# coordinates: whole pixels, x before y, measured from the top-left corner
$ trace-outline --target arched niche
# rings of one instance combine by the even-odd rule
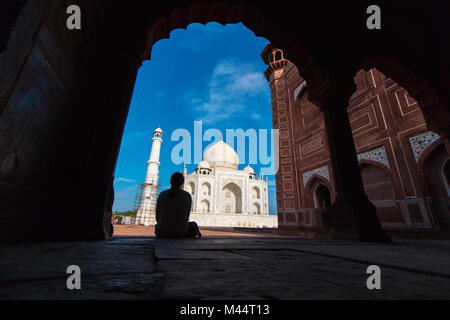
[[[242,190],[237,184],[233,183],[227,183],[222,189],[221,195],[222,205],[222,210],[224,213],[228,213],[232,214],[237,213],[242,213]]]
[[[210,196],[211,194],[211,187],[210,183],[206,182],[204,182],[201,187],[201,195],[204,196]]]
[[[450,157],[445,147],[444,143],[440,143],[430,150],[421,160],[419,164],[420,173],[424,180],[425,186],[427,193],[425,197],[431,209],[434,222],[439,228],[450,229],[450,203],[449,199],[450,193]]]
[[[376,207],[378,217],[381,223],[397,224],[398,225],[404,226],[405,222],[395,198],[395,194],[391,175],[388,169],[381,165],[371,164],[364,162],[360,164],[361,175],[365,192],[368,198]]]
[[[186,191],[192,195],[192,196],[195,195],[195,186],[194,182],[188,182],[185,187],[185,191]]]
[[[330,191],[327,186],[321,183],[316,186],[316,187],[314,191],[314,196],[315,208],[318,209],[329,209],[332,207],[332,203]]]
[[[259,215],[261,214],[261,208],[260,204],[255,202],[255,203],[252,204],[251,207],[250,213],[252,214]]]
[[[261,197],[261,193],[259,188],[255,186],[251,190],[251,197],[253,200],[258,199],[262,198]]]
[[[210,212],[210,203],[209,201],[205,199],[200,202],[199,211],[202,213],[206,213]]]

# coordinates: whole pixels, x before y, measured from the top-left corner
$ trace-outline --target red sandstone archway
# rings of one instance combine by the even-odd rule
[[[361,163],[361,173],[365,191],[369,199],[377,208],[377,213],[381,223],[385,225],[398,226],[404,226],[405,223],[398,205],[395,200],[394,189],[389,171],[381,166],[373,165],[365,163]]]
[[[302,208],[311,211],[312,215],[312,220],[316,227],[324,228],[329,229],[332,223],[331,211],[332,205],[334,198],[331,191],[331,183],[321,176],[314,174],[307,183],[305,187],[305,192],[302,198]]]
[[[448,51],[440,49],[442,30],[448,30],[448,19],[442,19],[443,10],[430,4],[425,7],[410,3],[407,11],[392,1],[383,4],[383,8],[389,11],[380,32],[367,31],[361,18],[366,9],[366,3],[355,3],[351,6],[344,6],[339,2],[325,4],[319,1],[308,2],[282,1],[276,4],[266,1],[234,3],[211,1],[171,1],[155,3],[151,1],[74,1],[85,9],[85,26],[80,32],[70,32],[64,28],[65,8],[52,1],[34,2],[39,7],[20,16],[14,29],[1,30],[1,40],[12,34],[7,48],[0,56],[0,63],[4,71],[0,76],[0,136],[1,192],[4,209],[1,226],[9,226],[0,233],[7,237],[65,239],[100,239],[103,232],[101,225],[107,187],[112,178],[135,79],[139,64],[150,55],[152,45],[176,28],[184,27],[193,22],[205,23],[211,21],[222,23],[242,22],[259,36],[263,36],[285,51],[285,56],[298,66],[308,85],[308,95],[314,103],[332,102],[335,95],[340,96],[337,105],[343,105],[354,90],[353,73],[366,65],[375,66],[406,88],[424,109],[430,128],[438,127],[444,134],[450,130],[448,111],[441,105],[450,106],[448,83]],[[379,57],[396,57],[407,69],[402,69],[395,63],[390,65]],[[345,154],[354,154],[350,145],[341,152]],[[41,228],[41,234],[32,234],[36,227]],[[342,129],[337,125],[332,138]],[[27,203],[33,203],[32,214]]]
[[[303,196],[301,207],[306,208],[318,208],[316,198],[316,192],[319,187],[322,186],[328,190],[331,203],[333,199],[330,182],[321,176],[314,174],[309,180],[305,186],[305,193]]]
[[[450,177],[450,157],[444,143],[440,142],[428,151],[421,159],[419,167],[421,171],[421,175],[424,180],[427,192],[425,196],[427,204],[432,210],[434,223],[437,228],[450,229]]]
[[[329,76],[325,76],[324,69],[313,58],[316,52],[306,40],[306,37],[297,37],[280,23],[270,18],[261,7],[247,4],[234,4],[214,1],[210,2],[193,2],[187,5],[174,7],[167,16],[161,18],[151,25],[145,51],[142,57],[150,60],[152,47],[158,40],[169,38],[172,30],[179,28],[186,29],[190,23],[200,23],[205,24],[212,21],[222,24],[241,22],[257,36],[265,37],[274,45],[282,49],[288,59],[301,68],[301,74],[308,84],[308,95],[313,103],[320,106],[322,99],[318,96],[326,91],[330,82]],[[354,89],[352,71],[362,69],[369,70],[374,67],[404,87],[419,104],[424,114],[429,129],[444,134],[450,134],[450,114],[444,100],[444,96],[440,99],[434,90],[421,78],[408,67],[392,58],[374,58],[372,52],[364,56],[353,56],[353,66],[347,69],[343,76],[347,76],[349,95]],[[401,30],[410,30],[408,37],[414,37],[421,33],[421,29],[415,23],[401,22]],[[308,29],[307,22],[297,21],[299,29]],[[374,52],[378,52],[379,48],[374,47]],[[341,71],[340,66],[333,66]]]
[[[409,68],[392,58],[377,58],[363,61],[361,66],[366,72],[373,68],[377,69],[386,76],[394,80],[400,86],[406,89],[409,95],[417,101],[424,116],[429,130],[437,133],[441,135],[446,136],[450,134],[450,116],[449,109],[443,97],[439,97],[435,90],[431,88],[428,83]]]
[[[238,4],[214,1],[210,2],[206,1],[194,1],[184,5],[179,5],[171,9],[167,10],[168,14],[158,19],[149,27],[148,36],[142,58],[143,60],[150,59],[153,45],[159,40],[170,38],[171,31],[179,28],[186,29],[189,24],[194,23],[198,23],[205,24],[209,22],[216,22],[224,25],[230,23],[242,23],[257,36],[266,38],[273,44],[283,49],[284,56],[290,59],[296,64],[302,66],[302,75],[308,82],[310,87],[315,87],[316,84],[322,87],[325,82],[325,72],[314,59],[309,49],[308,45],[277,21],[271,18],[265,10],[261,10],[264,6],[246,3]],[[298,21],[299,25],[304,22]]]
[[[319,209],[327,209],[331,208],[332,204],[331,198],[330,191],[325,185],[321,184],[315,189],[314,195],[315,197],[315,207]]]

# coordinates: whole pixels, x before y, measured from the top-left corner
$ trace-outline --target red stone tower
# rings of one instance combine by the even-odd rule
[[[279,130],[279,169],[276,175],[277,199],[277,208],[279,220],[279,225],[284,225],[284,217],[290,222],[297,222],[295,212],[299,206],[298,187],[298,177],[295,170],[295,163],[296,159],[293,141],[292,121],[293,117],[290,113],[289,102],[291,93],[289,84],[294,80],[298,83],[300,79],[292,77],[292,70],[295,66],[291,62],[284,58],[283,52],[279,49],[268,44],[260,56],[268,66],[265,75],[270,84],[273,120],[273,128]]]

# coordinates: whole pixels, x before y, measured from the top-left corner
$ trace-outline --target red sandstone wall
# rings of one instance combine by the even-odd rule
[[[298,186],[297,184],[298,178],[295,171],[295,160],[293,140],[292,119],[290,105],[290,98],[291,92],[286,77],[288,70],[280,70],[273,73],[270,79],[270,83],[272,95],[272,112],[274,116],[273,125],[275,129],[279,129],[280,139],[279,170],[276,176],[277,186],[277,204],[278,212],[282,211],[285,214],[278,217],[286,218],[288,222],[297,223],[295,214],[296,208],[299,208]],[[286,223],[279,220],[280,224]]]
[[[355,76],[356,91],[349,101],[348,111],[357,153],[360,157],[361,171],[367,195],[376,206],[380,220],[385,228],[427,228],[439,226],[437,213],[433,212],[436,205],[433,201],[422,172],[421,162],[428,152],[442,142],[442,138],[432,143],[416,161],[409,138],[428,131],[422,112],[416,101],[410,97],[407,91],[375,69],[367,71],[360,70]],[[318,107],[310,102],[303,90],[295,97],[294,92],[303,81],[296,67],[291,62],[278,70],[266,70],[272,93],[272,109],[274,121],[274,128],[280,129],[280,169],[277,175],[277,202],[280,230],[319,228],[324,224],[323,210],[317,209],[314,198],[315,188],[321,184],[327,186],[334,202],[335,190],[327,142],[327,137],[322,114]],[[325,173],[310,174],[317,168],[328,168],[328,178]],[[382,154],[377,156],[373,150],[381,150]]]

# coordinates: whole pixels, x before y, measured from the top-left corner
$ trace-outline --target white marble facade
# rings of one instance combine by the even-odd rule
[[[209,148],[204,152],[203,161],[199,163],[197,169],[189,175],[184,169],[185,180],[184,189],[192,195],[192,207],[191,220],[195,221],[201,226],[212,226],[235,227],[241,226],[252,227],[277,227],[277,216],[269,215],[268,194],[268,185],[261,175],[257,177],[253,169],[249,165],[239,171],[239,158],[233,148],[221,140]]]

